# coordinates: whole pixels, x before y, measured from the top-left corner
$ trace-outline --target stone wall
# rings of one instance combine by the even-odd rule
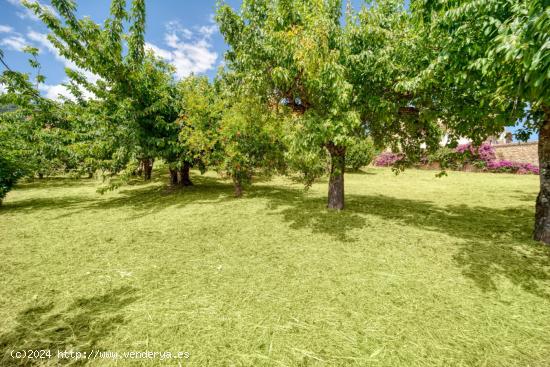
[[[519,143],[501,144],[497,144],[493,145],[495,152],[497,160],[506,160],[518,162],[529,163],[533,164],[538,165],[538,142],[528,142],[526,143]]]

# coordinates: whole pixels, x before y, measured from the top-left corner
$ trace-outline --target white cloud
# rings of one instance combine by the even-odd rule
[[[36,42],[43,47],[52,54],[53,54],[56,59],[64,64],[65,67],[76,70],[83,74],[89,82],[95,83],[99,78],[98,76],[91,72],[80,68],[72,61],[59,54],[59,52],[52,43],[48,39],[46,34],[37,32],[32,30],[27,33],[27,37],[31,40]]]
[[[5,25],[1,25],[0,23],[0,33],[11,33],[13,32],[13,28],[11,26]]]
[[[199,33],[203,35],[205,37],[211,37],[218,29],[217,25],[210,25],[208,26],[203,26],[199,28]]]
[[[64,97],[72,101],[76,101],[76,99],[71,92],[64,84],[60,83],[61,84],[51,84],[53,85],[45,84],[38,85],[38,89],[43,92],[42,94],[47,98],[55,100],[60,100]],[[91,99],[95,97],[94,94],[89,91],[81,89],[83,99]],[[67,77],[62,83],[69,83],[69,79]]]
[[[45,97],[50,99],[57,100],[61,99],[60,95],[61,96],[75,101],[74,97],[65,85],[59,84],[55,85],[41,84],[39,87]]]
[[[27,42],[26,41],[23,37],[16,35],[1,39],[0,41],[0,45],[6,46],[18,51],[22,51],[25,46],[27,46]]]
[[[211,41],[211,36],[217,31],[217,27],[214,23],[208,25],[191,29],[186,28],[176,21],[168,22],[166,26],[167,31],[164,36],[164,41],[168,48],[167,50],[150,43],[146,43],[146,47],[151,50],[159,57],[164,59],[175,67],[177,77],[183,78],[191,74],[198,74],[203,73],[214,68],[218,55],[213,49]]]
[[[99,77],[90,71],[79,68],[75,63],[61,55],[55,46],[51,43],[46,34],[31,30],[26,33],[27,38],[37,44],[41,50],[45,50],[50,53],[67,68],[75,70],[83,74],[84,76],[89,82],[94,83],[98,81]],[[47,98],[54,99],[59,99],[59,96],[63,96],[72,100],[75,99],[67,87],[62,84],[55,84],[51,85],[45,84],[41,84],[39,88]],[[82,90],[83,97],[88,99],[93,98],[93,94],[86,90]],[[68,83],[70,79],[66,78],[63,82]]]
[[[30,19],[34,21],[40,21],[40,19],[35,15],[33,11],[27,8],[22,4],[22,0],[6,0],[11,4],[19,8],[20,9],[16,13],[17,16],[22,19]],[[50,5],[44,4],[37,0],[31,0],[30,3],[37,3],[44,9],[52,13],[57,16],[58,15],[54,8]]]
[[[53,45],[48,39],[46,34],[40,33],[33,30],[31,30],[27,33],[27,37],[32,40],[38,43],[42,46],[45,47],[48,51],[56,53],[57,51]]]
[[[46,34],[34,31],[35,30],[30,30],[26,35],[28,39],[32,40],[38,44],[41,50],[44,48],[49,52],[54,55],[57,60],[63,62],[66,67],[76,67],[76,65],[59,54],[58,50],[55,47],[49,40]]]
[[[185,39],[190,39],[194,36],[194,32],[185,27],[178,21],[171,21],[166,23],[166,28],[169,34],[170,33],[178,33]]]
[[[157,56],[161,58],[166,60],[170,60],[172,58],[172,54],[170,51],[162,49],[153,44],[145,42],[145,48],[151,50]]]

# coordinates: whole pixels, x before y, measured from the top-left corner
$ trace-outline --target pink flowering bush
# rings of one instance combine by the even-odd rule
[[[487,168],[489,171],[499,173],[506,173],[529,174],[539,174],[539,167],[536,166],[529,163],[512,162],[512,161],[503,160],[501,161],[493,161],[488,163]]]
[[[491,144],[485,143],[477,148],[471,144],[463,144],[454,149],[442,147],[436,152],[422,158],[420,162],[421,165],[427,165],[437,163],[444,169],[459,170],[463,170],[473,166],[478,170],[497,173],[530,174],[539,174],[539,167],[535,165],[528,163],[515,162],[506,160],[497,160],[494,148]],[[377,157],[374,162],[375,165],[384,167],[393,165],[405,157],[399,153],[384,152]]]
[[[480,147],[476,148],[471,144],[467,144],[459,145],[456,149],[457,153],[469,156],[469,160],[474,161],[482,161],[488,163],[496,159],[496,155],[494,149],[491,144],[484,143]]]
[[[485,143],[478,147],[477,149],[470,144],[466,144],[458,146],[455,151],[460,155],[464,155],[463,160],[466,162],[470,163],[479,168],[482,168],[488,171],[498,173],[534,174],[539,174],[539,168],[533,164],[527,163],[516,162],[505,160],[497,161],[494,149],[490,144]]]
[[[383,152],[375,159],[374,164],[374,165],[382,167],[392,166],[397,162],[402,159],[403,159],[403,155],[401,154],[389,152]]]

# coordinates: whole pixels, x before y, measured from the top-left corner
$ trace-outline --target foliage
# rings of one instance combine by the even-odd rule
[[[347,13],[346,36],[349,47],[346,62],[353,87],[354,98],[353,103],[360,114],[362,123],[378,148],[387,148],[404,153],[404,157],[400,162],[403,166],[421,157],[425,149],[431,151],[437,149],[442,133],[441,121],[446,122],[443,113],[446,109],[440,107],[441,101],[446,95],[439,95],[433,87],[430,95],[419,89],[404,85],[406,80],[414,78],[421,68],[418,61],[428,58],[427,49],[419,36],[422,31],[414,22],[412,14],[405,10],[403,1],[374,1],[371,6],[363,7],[357,14]]]
[[[346,151],[346,166],[353,170],[357,171],[362,167],[368,166],[373,160],[375,156],[376,152],[372,140],[368,138],[363,139],[358,139],[354,141],[351,145],[349,145]]]
[[[28,151],[27,146],[21,137],[13,124],[6,124],[4,116],[0,114],[0,205],[8,192],[10,191],[20,178],[32,172],[27,156]]]
[[[302,142],[294,136],[297,132],[291,128],[284,138],[286,147],[285,158],[285,162],[287,166],[287,174],[294,180],[305,185],[305,189],[309,189],[315,180],[329,172],[330,160],[327,152],[325,148],[317,146],[311,146],[300,144]]]
[[[0,179],[0,199],[4,198],[7,193],[15,184],[17,180],[25,176],[33,176],[37,174],[41,177],[54,172],[67,172],[74,164],[70,148],[70,144],[77,138],[73,132],[66,116],[63,104],[52,101],[41,96],[38,90],[39,85],[45,81],[45,77],[40,73],[41,65],[38,60],[38,49],[31,47],[27,47],[23,50],[29,54],[29,64],[36,73],[33,79],[29,73],[23,73],[11,70],[3,58],[3,54],[0,49],[0,56],[5,69],[0,76],[0,84],[5,87],[5,92],[0,95],[0,105],[3,109],[0,113],[0,154],[1,158]]]
[[[177,141],[180,130],[178,125],[174,121],[178,118],[176,85],[171,74],[172,68],[162,61],[156,58],[150,52],[145,55],[141,64],[136,66],[129,82],[132,84],[132,95],[129,96],[128,111],[132,123],[131,128],[135,130],[136,145],[134,154],[140,159],[148,159],[160,157],[164,158],[171,163],[171,158],[178,155]]]
[[[221,32],[230,48],[226,55],[226,67],[235,74],[250,91],[249,95],[257,95],[263,105],[270,109],[279,110],[292,120],[294,131],[289,135],[299,140],[298,144],[308,151],[314,151],[319,147],[329,149],[332,156],[336,154],[339,158],[332,161],[342,161],[345,150],[351,139],[360,128],[359,116],[352,106],[353,90],[345,63],[346,45],[343,28],[340,23],[341,1],[317,1],[309,3],[264,0],[260,1],[244,0],[239,14],[227,5],[222,5],[218,10],[217,17]],[[343,176],[343,167],[336,167],[331,178]]]
[[[382,167],[386,167],[393,166],[404,158],[402,153],[398,153],[388,152],[384,152],[379,155],[378,155],[374,161],[374,165],[377,166]]]
[[[496,157],[494,149],[490,143],[485,143],[477,147],[472,144],[463,144],[458,146],[455,150],[461,158],[463,162],[470,162],[481,161],[487,163],[494,161]]]
[[[176,146],[176,159],[169,160],[169,162],[186,162],[198,166],[203,173],[208,166],[212,164],[213,154],[218,147],[219,123],[222,111],[220,99],[217,95],[213,85],[209,81],[207,77],[199,77],[191,75],[177,83],[177,99],[176,103],[179,117],[176,122],[179,127],[179,134]]]
[[[492,123],[488,121],[478,122],[478,126],[469,126],[466,136],[477,135],[479,131],[490,128],[499,134],[504,125],[516,125],[516,117],[523,117],[526,109],[528,116],[519,137],[529,137],[530,132],[537,131],[542,119],[541,108],[550,104],[550,79],[548,75],[550,64],[548,43],[550,39],[550,23],[548,19],[548,4],[543,0],[523,1],[469,0],[459,2],[439,0],[421,0],[413,2],[413,9],[424,15],[422,19],[429,20],[431,34],[439,34],[441,42],[439,50],[424,75],[432,77],[440,72],[440,80],[450,86],[465,84],[483,91],[486,96],[485,102],[497,106],[508,113],[494,115]]]
[[[528,163],[523,163],[504,160],[497,160],[494,148],[489,143],[485,143],[478,147],[475,147],[471,144],[466,144],[458,146],[455,150],[456,154],[454,156],[455,160],[453,163],[457,166],[469,163],[480,169],[492,172],[500,173],[539,174],[539,167]]]
[[[375,2],[355,13],[349,6],[344,18],[341,13],[342,1],[290,2],[244,1],[239,13],[222,4],[217,14],[220,29],[230,47],[227,57],[227,68],[241,75],[246,84],[269,105],[280,105],[293,117],[292,125],[296,131],[287,135],[299,141],[294,146],[305,152],[317,152],[319,147],[327,148],[332,164],[329,185],[333,182],[342,185],[341,169],[333,165],[343,163],[346,152],[355,138],[367,132],[377,147],[402,152],[404,157],[397,162],[398,168],[402,168],[437,150],[443,131],[448,131],[452,146],[460,136],[471,136],[475,142],[480,142],[499,128],[514,115],[510,108],[488,103],[492,93],[475,83],[455,82],[451,87],[440,80],[448,80],[444,68],[432,66],[432,61],[438,59],[439,49],[432,46],[446,43],[448,35],[433,28],[420,16],[415,2],[412,12],[406,10],[403,1],[385,0]],[[314,167],[319,167],[319,162],[311,161]],[[309,172],[320,172],[316,168]]]
[[[254,175],[268,176],[273,172],[285,170],[283,160],[284,156],[283,133],[282,125],[276,113],[267,109],[255,97],[240,97],[225,109],[221,117],[219,128],[219,141],[220,147],[216,155],[216,166],[218,171],[233,180],[236,190],[236,196],[240,196],[243,184],[250,184]]]
[[[432,153],[428,155],[420,162],[426,164],[439,164],[443,168],[458,169],[462,168],[463,161],[455,149],[450,148],[446,146],[439,147],[439,149]]]
[[[80,159],[87,161],[86,165],[100,167],[110,176],[127,169],[135,160],[148,161],[160,157],[169,161],[177,155],[178,126],[174,122],[177,117],[175,84],[173,78],[173,68],[145,51],[144,39],[145,23],[145,1],[133,0],[131,9],[126,11],[126,0],[112,0],[109,18],[100,26],[87,17],[80,19],[76,17],[76,3],[69,0],[59,0],[52,3],[60,18],[35,2],[25,2],[52,32],[47,37],[62,55],[76,64],[80,70],[65,70],[71,81],[72,90],[84,107],[90,108],[94,115],[93,119],[101,121],[89,148],[79,146]],[[88,91],[98,102],[83,101],[82,90]],[[97,81],[88,80],[82,70],[92,73]],[[87,158],[85,153],[91,153]]]

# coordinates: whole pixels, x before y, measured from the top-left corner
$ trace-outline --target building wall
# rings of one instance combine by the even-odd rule
[[[518,162],[529,163],[533,164],[538,165],[538,142],[529,142],[527,143],[521,143],[499,144],[493,145],[495,152],[497,160],[506,160]]]

